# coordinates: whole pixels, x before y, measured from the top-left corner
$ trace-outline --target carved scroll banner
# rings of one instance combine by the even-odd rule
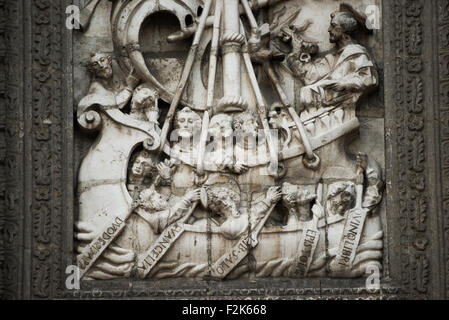
[[[297,255],[295,259],[295,263],[293,265],[295,268],[291,274],[292,275],[300,277],[306,277],[310,266],[319,240],[320,232],[317,227],[318,219],[314,219],[309,221],[303,231],[300,242]]]
[[[249,248],[257,246],[258,242],[258,236],[261,230],[274,209],[275,205],[272,205],[269,210],[264,217],[260,222],[254,231],[253,231],[248,234],[243,235],[235,245],[227,252],[223,255],[212,265],[211,270],[210,277],[218,279],[223,279],[249,254]]]
[[[85,248],[77,257],[77,261],[80,272],[80,278],[81,280],[88,270],[93,266],[96,261],[102,254],[106,248],[110,245],[112,241],[116,239],[126,225],[126,221],[130,215],[131,211],[124,220],[119,217],[113,218],[105,227],[103,232],[90,243]]]
[[[343,272],[350,271],[355,257],[362,233],[367,213],[367,210],[362,208],[354,208],[348,212],[342,236],[339,245],[336,258],[332,261],[331,265],[331,269],[337,273]]]
[[[137,265],[137,271],[140,278],[145,278],[148,274],[154,267],[161,258],[166,254],[176,241],[183,233],[185,231],[184,224],[190,217],[194,211],[198,204],[196,201],[192,206],[190,210],[183,218],[169,226],[164,230],[158,238],[151,246],[139,259]]]

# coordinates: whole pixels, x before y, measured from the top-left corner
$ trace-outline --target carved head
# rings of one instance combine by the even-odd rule
[[[327,203],[327,210],[334,215],[336,214],[343,215],[350,209],[354,206],[355,196],[356,195],[354,183],[350,182],[337,182],[330,185],[328,190]]]
[[[112,78],[113,73],[112,66],[112,58],[110,55],[103,53],[93,53],[90,58],[88,68],[93,77],[99,78],[107,80]]]
[[[153,157],[146,151],[144,150],[139,152],[132,163],[132,165],[130,175],[130,180],[143,178],[146,176],[150,175],[154,167],[154,162]]]
[[[293,38],[292,33],[292,29],[289,27],[286,26],[282,27],[277,35],[280,40],[285,43],[291,43]]]
[[[220,186],[212,186],[207,188],[208,208],[214,213],[220,216],[229,217],[238,217],[240,214],[238,208],[240,201],[240,195],[236,191],[231,188]]]
[[[316,199],[316,194],[312,193],[305,189],[295,185],[285,182],[282,186],[282,199],[283,203],[287,209],[296,209],[297,206],[304,206],[309,204]]]
[[[304,41],[302,41],[301,46],[301,52],[305,54],[309,54],[310,56],[314,56],[318,53],[319,49],[318,44],[314,42]]]
[[[255,137],[258,133],[259,126],[256,115],[251,111],[247,110],[247,111],[240,113],[239,113],[234,116],[233,123],[234,130],[241,133]]]
[[[270,107],[269,114],[268,112],[269,119],[269,123],[273,129],[280,129],[282,126],[285,114],[283,109],[283,105],[278,102],[274,102]]]
[[[146,189],[141,192],[139,197],[143,207],[148,210],[151,211],[155,212],[156,211],[160,211],[168,209],[169,205],[166,199],[159,193],[153,188],[149,188],[147,189]]]
[[[146,87],[140,86],[135,89],[132,100],[131,107],[131,113],[136,113],[140,114],[140,118],[142,118],[152,122],[157,122],[160,114],[157,101],[158,101],[159,96],[157,91]]]
[[[357,20],[355,18],[351,13],[343,11],[338,11],[331,14],[331,19],[330,26],[328,30],[329,34],[329,41],[332,43],[337,43],[344,39],[351,39],[351,34],[357,30],[358,24]]]
[[[214,116],[212,118],[209,125],[209,134],[214,137],[220,137],[224,138],[232,136],[233,132],[232,125],[233,119],[231,115],[221,113]]]
[[[175,120],[174,128],[177,129],[179,136],[183,138],[191,138],[196,130],[200,130],[202,121],[200,116],[195,112],[188,107],[186,107],[180,111],[176,113]]]

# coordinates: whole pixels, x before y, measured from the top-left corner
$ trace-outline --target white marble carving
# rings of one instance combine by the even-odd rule
[[[354,135],[360,127],[355,110],[362,96],[376,89],[380,78],[368,49],[355,41],[352,35],[364,32],[364,16],[348,5],[336,6],[333,0],[322,3],[336,10],[326,21],[312,17],[301,23],[296,23],[302,7],[290,14],[283,6],[284,0],[158,0],[117,0],[112,3],[110,22],[114,54],[93,53],[88,64],[91,75],[90,89],[78,104],[77,119],[82,129],[98,132],[96,140],[83,160],[78,173],[79,216],[76,225],[76,243],[77,259],[83,278],[102,280],[129,277],[152,279],[183,277],[211,277],[217,279],[234,279],[247,277],[251,271],[258,277],[363,277],[367,265],[374,264],[381,269],[383,248],[383,226],[379,216],[384,184],[381,166],[371,157],[362,153],[351,155],[346,152],[347,137]],[[175,80],[159,74],[164,65],[153,71],[141,42],[144,37],[156,37],[155,42],[175,49],[180,42],[190,41],[192,45]],[[157,32],[142,32],[146,21],[155,17],[160,12],[169,12],[179,20],[179,30],[162,39]],[[324,39],[307,39],[307,30],[315,25],[328,29],[333,49],[322,52],[320,44]],[[83,14],[83,28],[87,30],[99,1],[93,1]],[[259,10],[269,10],[270,21],[261,21],[254,13]],[[116,72],[123,75],[122,84],[112,81]],[[167,73],[177,69],[166,64]],[[255,261],[250,269],[249,252]],[[113,57],[119,63],[113,68]]]

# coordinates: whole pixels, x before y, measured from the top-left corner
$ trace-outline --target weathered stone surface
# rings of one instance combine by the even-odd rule
[[[105,53],[110,50],[109,36],[115,49],[112,53],[91,55],[88,64],[92,79],[88,95],[79,100],[77,115],[78,122],[84,129],[99,131],[97,140],[83,160],[78,173],[79,214],[76,233],[78,258],[82,277],[101,280],[137,276],[141,278],[246,278],[252,272],[258,277],[361,277],[369,264],[381,270],[383,243],[383,224],[377,208],[382,199],[384,171],[376,162],[384,164],[383,118],[365,118],[359,139],[348,154],[349,136],[356,134],[359,124],[355,111],[361,97],[378,87],[380,80],[376,60],[353,36],[359,33],[367,44],[370,38],[363,15],[351,6],[298,1],[285,4],[281,1],[266,9],[270,18],[257,22],[251,9],[238,0],[227,1],[206,1],[197,25],[187,26],[189,10],[195,12],[196,2],[186,3],[188,10],[171,1],[163,1],[161,8],[139,1],[112,6],[103,3],[93,15],[91,27],[78,39],[79,59],[89,50],[102,43]],[[183,39],[186,28],[194,28],[193,51],[189,52],[189,37]],[[172,104],[162,117],[157,101],[159,97]],[[239,4],[248,18],[250,29],[240,23]],[[111,26],[112,34],[98,29],[100,25]],[[202,206],[198,206],[199,190],[203,190]],[[379,42],[374,42],[373,51],[379,53]],[[271,107],[265,103],[265,95],[273,102]],[[302,252],[309,254],[304,265]],[[297,5],[301,10],[293,10],[290,5]],[[322,8],[317,16],[310,13]],[[166,135],[173,143],[165,144]],[[247,256],[255,261],[252,267]]]
[[[2,269],[0,287],[6,297],[27,298],[73,297],[114,296],[184,297],[207,294],[214,297],[260,296],[369,297],[364,288],[366,272],[380,269],[385,296],[447,297],[445,278],[432,276],[443,270],[447,256],[444,207],[446,202],[445,173],[445,109],[447,0],[431,1],[436,10],[426,10],[422,0],[372,1],[349,1],[341,7],[342,1],[273,1],[249,1],[253,9],[244,8],[245,1],[225,0],[221,15],[219,1],[186,0],[182,6],[176,1],[117,1],[99,1],[91,16],[82,16],[83,29],[72,32],[60,27],[65,8],[61,3],[6,1],[11,27],[24,16],[26,25],[8,29],[7,67],[23,67],[24,77],[11,73],[5,81],[7,106],[5,121],[6,151],[5,213],[0,216],[0,265]],[[367,33],[359,13],[365,13],[368,5],[383,6],[382,29]],[[73,261],[81,268],[82,290],[75,293],[64,287],[64,268]],[[24,155],[31,155],[32,162],[23,163]],[[248,16],[241,27],[238,15]],[[35,30],[29,38],[24,30]],[[439,29],[439,38],[430,33]]]

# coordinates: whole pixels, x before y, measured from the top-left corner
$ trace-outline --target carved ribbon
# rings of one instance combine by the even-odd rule
[[[145,278],[148,274],[154,267],[157,263],[168,251],[185,230],[184,224],[190,217],[195,210],[198,204],[197,200],[191,207],[188,213],[182,218],[176,222],[164,229],[158,238],[151,246],[139,259],[137,263],[137,268],[138,274],[141,279]]]
[[[238,242],[228,251],[224,254],[212,265],[211,270],[211,277],[217,279],[224,279],[244,258],[248,255],[250,247],[255,248],[258,244],[258,236],[264,225],[271,214],[276,204],[272,204],[269,210],[264,217],[259,223],[255,229],[248,234],[242,235]]]

